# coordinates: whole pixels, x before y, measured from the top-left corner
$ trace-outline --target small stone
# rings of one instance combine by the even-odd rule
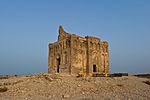
[[[106,83],[109,83],[107,80]]]
[[[79,84],[76,86],[80,87],[82,85]]]
[[[86,93],[82,92],[83,95]]]
[[[61,96],[66,99],[70,97],[69,95],[66,94],[64,95]]]
[[[48,98],[51,98],[53,96],[49,95]]]

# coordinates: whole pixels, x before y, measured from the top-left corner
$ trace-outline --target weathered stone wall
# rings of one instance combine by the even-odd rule
[[[98,38],[94,37],[88,37],[88,36],[84,38],[85,37],[76,36],[78,35],[68,33],[63,30],[62,26],[59,27],[59,32],[58,41],[54,43],[50,43],[49,46],[48,65],[48,72],[51,73],[60,73],[79,74],[84,74],[91,75],[95,73],[100,74],[108,74],[109,72],[109,57],[108,42],[100,42],[102,41]]]
[[[76,74],[77,73],[83,73],[85,69],[86,65],[85,63],[86,59],[86,53],[85,55],[86,49],[84,42],[85,39],[78,36],[75,36],[75,34],[72,38],[73,42],[72,40],[72,46],[70,47],[72,47],[71,51],[72,55],[72,67],[71,65],[72,71],[71,69],[72,73]]]
[[[108,46],[108,42],[101,42],[101,53],[102,63],[101,68],[103,72],[103,73],[107,73],[108,75],[109,71],[109,53]]]

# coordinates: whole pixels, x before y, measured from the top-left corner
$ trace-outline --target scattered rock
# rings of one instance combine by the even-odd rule
[[[118,87],[123,87],[123,85],[121,84],[117,84]]]
[[[73,100],[101,100],[99,99],[106,100],[128,100],[129,97],[130,99],[131,100],[150,100],[150,94],[149,96],[150,91],[150,87],[148,85],[150,84],[150,80],[145,78],[140,78],[128,76],[124,81],[124,77],[120,78],[116,77],[117,78],[96,77],[96,79],[94,82],[94,78],[89,77],[81,78],[56,74],[53,75],[49,74],[35,74],[27,77],[23,76],[12,77],[7,79],[0,79],[0,100],[29,100],[51,100],[49,99],[58,100],[66,99]],[[139,95],[141,96],[136,96]]]
[[[70,97],[68,94],[66,94],[64,95],[61,96],[66,99]]]
[[[53,79],[49,77],[45,77],[45,79],[51,82],[52,80],[53,82]]]
[[[6,92],[8,90],[7,87],[0,87],[0,92]]]
[[[84,95],[85,94],[82,90],[82,94]]]

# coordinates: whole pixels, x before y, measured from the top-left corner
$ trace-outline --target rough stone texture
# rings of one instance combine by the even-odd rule
[[[74,34],[72,34],[65,32],[61,25],[60,27],[59,25],[59,32],[58,41],[54,43],[50,43],[49,45],[48,64],[48,73],[66,73],[75,75],[79,74],[86,75],[101,74],[105,75],[109,74],[109,55],[108,42],[104,42],[99,39],[101,38],[91,37],[92,36],[81,37]]]
[[[144,82],[150,82],[150,78],[140,78],[132,76],[116,77],[89,77],[88,79],[85,77],[80,77],[78,78],[74,76],[66,74],[66,75],[62,73],[56,74],[52,74],[42,73],[40,74],[36,74],[29,76],[23,76],[11,77],[7,79],[0,79],[0,88],[6,87],[8,91],[2,92],[0,92],[0,100],[150,100],[150,85],[149,85]]]

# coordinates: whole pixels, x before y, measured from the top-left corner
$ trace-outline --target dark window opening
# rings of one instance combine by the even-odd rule
[[[93,65],[93,72],[97,72],[96,65]]]
[[[58,58],[57,61],[57,73],[59,73],[59,69],[60,63],[60,58]]]

